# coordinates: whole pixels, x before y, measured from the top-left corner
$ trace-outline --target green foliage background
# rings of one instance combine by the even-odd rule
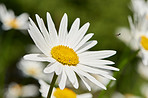
[[[139,77],[136,70],[137,68],[137,62],[140,58],[135,57],[136,53],[135,51],[131,51],[124,43],[117,39],[115,32],[117,28],[122,26],[129,27],[127,17],[128,15],[132,15],[131,11],[129,10],[130,0],[1,0],[0,3],[4,3],[8,9],[14,10],[15,14],[18,15],[26,11],[34,21],[35,19],[35,14],[37,14],[41,17],[46,21],[46,12],[50,12],[55,23],[57,28],[58,28],[61,19],[64,13],[68,14],[69,28],[74,20],[78,17],[81,19],[81,27],[85,22],[90,22],[90,27],[88,31],[96,34],[91,38],[98,41],[98,43],[92,50],[112,49],[117,51],[116,55],[110,58],[112,60],[117,64],[113,65],[120,68],[120,72],[115,73],[117,78],[116,85],[110,89],[109,87],[107,91],[103,91],[96,93],[95,97],[100,93],[100,98],[110,98],[110,95],[116,90],[122,93],[132,93],[140,96],[141,94],[139,90],[140,83],[144,81]],[[27,32],[28,31],[23,31],[24,33],[14,30],[4,31],[3,32],[1,28],[0,35],[0,76],[0,95],[4,94],[3,93],[3,88],[8,86],[9,83],[13,80],[25,84],[31,81],[36,83],[36,81],[28,79],[24,81],[23,79],[19,78],[18,79],[19,75],[15,73],[16,65],[20,58],[27,53],[26,49],[27,45],[33,42]]]

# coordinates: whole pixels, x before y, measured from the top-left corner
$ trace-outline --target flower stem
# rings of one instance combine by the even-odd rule
[[[51,96],[54,85],[58,76],[58,74],[57,76],[55,72],[54,75],[49,89],[47,98],[50,98]]]

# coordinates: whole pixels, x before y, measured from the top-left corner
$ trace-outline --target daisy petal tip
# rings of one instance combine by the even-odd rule
[[[79,87],[78,83],[77,85],[76,83],[74,86],[75,89],[78,89]]]
[[[59,85],[59,87],[62,91],[64,88],[64,87]]]
[[[43,71],[44,73],[48,73],[48,71],[46,67]]]
[[[67,17],[67,15],[68,14],[64,13],[63,17]]]
[[[35,14],[36,19],[39,18],[40,18],[38,14]]]
[[[116,71],[120,71],[120,69],[116,68],[115,72]]]
[[[31,17],[29,17],[29,21],[32,21]]]

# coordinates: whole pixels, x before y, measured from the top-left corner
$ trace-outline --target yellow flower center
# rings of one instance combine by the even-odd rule
[[[7,23],[10,27],[15,28],[15,29],[18,28],[18,23],[16,19],[13,19]]]
[[[60,45],[58,46],[56,46],[52,48],[51,53],[52,57],[58,61],[59,62],[63,64],[64,65],[75,66],[79,63],[79,59],[75,51],[72,49],[66,46]]]
[[[141,39],[141,43],[142,47],[146,50],[148,50],[148,38],[146,36],[142,36]]]
[[[76,98],[76,93],[71,90],[67,88],[64,88],[62,91],[60,88],[56,88],[56,89],[53,94],[55,97],[56,98]]]

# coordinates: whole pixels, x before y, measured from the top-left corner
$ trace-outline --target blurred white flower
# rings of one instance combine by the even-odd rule
[[[29,77],[30,76],[34,78],[40,80],[38,79],[42,79],[46,81],[51,82],[53,75],[54,74],[47,74],[43,73],[43,70],[45,66],[44,64],[40,62],[30,61],[22,59],[21,59],[18,64],[18,68],[23,72],[25,76]]]
[[[28,61],[23,59],[22,58],[18,64],[18,68],[27,76],[30,76],[39,79],[37,78],[41,78],[43,76],[43,72],[42,72],[44,67],[43,63],[39,62],[32,61]]]
[[[86,93],[78,95],[76,93],[71,90],[67,88],[65,88],[62,90],[59,88],[53,88],[53,91],[51,95],[51,98],[92,98],[92,94],[90,93]],[[50,85],[48,85],[48,84],[41,80],[39,80],[40,86],[40,90],[39,90],[44,98],[47,98],[48,92]]]
[[[38,95],[39,94],[38,89],[39,89],[36,85],[32,84],[26,85],[25,86],[15,83],[11,83],[8,87],[5,93],[5,98],[12,98],[27,97],[34,97]]]
[[[147,80],[148,80],[148,67],[143,65],[143,63],[141,62],[140,61],[138,65],[138,69],[137,69],[139,74],[140,74],[141,77]]]
[[[89,86],[85,80],[86,79],[90,80],[92,82],[98,86],[104,89],[106,89],[106,87],[92,76],[89,73],[97,74],[109,79],[116,80],[106,71],[111,70],[119,71],[119,69],[111,66],[106,66],[107,63],[107,65],[114,64],[114,62],[106,60],[101,60],[103,59],[111,56],[115,54],[117,52],[112,50],[96,51],[89,51],[87,50],[91,48],[97,44],[97,41],[88,41],[93,35],[92,33],[90,34],[85,35],[89,27],[89,23],[84,24],[79,30],[80,23],[80,19],[78,17],[73,23],[69,32],[69,34],[67,30],[68,22],[67,14],[64,14],[64,15],[61,21],[58,35],[53,22],[49,13],[47,13],[47,17],[48,31],[46,28],[42,19],[37,15],[36,14],[36,18],[39,28],[39,30],[31,18],[30,21],[29,29],[28,31],[33,40],[36,45],[42,52],[42,54],[29,54],[23,57],[28,60],[39,61],[46,61],[51,63],[44,69],[45,74],[46,73],[51,73],[55,72],[56,74],[60,76],[59,85],[60,89],[64,89],[66,84],[67,78],[68,76],[68,78],[74,87],[76,88],[80,87],[75,73],[77,73],[80,78],[81,78],[88,90],[91,90],[90,86]]]
[[[143,84],[141,87],[141,91],[142,95],[146,98],[148,98],[148,84]]]
[[[134,13],[135,14],[138,16],[140,16],[140,17],[146,14],[148,14],[148,1],[146,0],[131,0],[131,6],[132,8],[131,9]]]
[[[134,18],[134,22],[130,16],[129,19],[129,20],[131,31],[125,28],[119,28],[117,31],[117,33],[121,33],[120,37],[119,35],[118,38],[124,42],[134,50],[136,50],[140,49],[138,56],[139,55],[142,59],[142,63],[143,61],[144,65],[148,65],[148,19],[144,18],[146,17],[140,17],[142,18],[140,21],[140,19],[136,21],[135,21],[136,19]]]
[[[18,16],[15,16],[14,12],[11,10],[7,10],[4,4],[0,4],[0,20],[3,24],[2,27],[4,30],[8,30],[12,28],[15,29],[19,29],[20,30],[24,29],[28,29],[28,19],[29,15],[26,13],[24,13]]]
[[[141,97],[131,94],[126,93],[128,94],[122,94],[118,92],[115,92],[112,96],[111,98],[141,98]]]

